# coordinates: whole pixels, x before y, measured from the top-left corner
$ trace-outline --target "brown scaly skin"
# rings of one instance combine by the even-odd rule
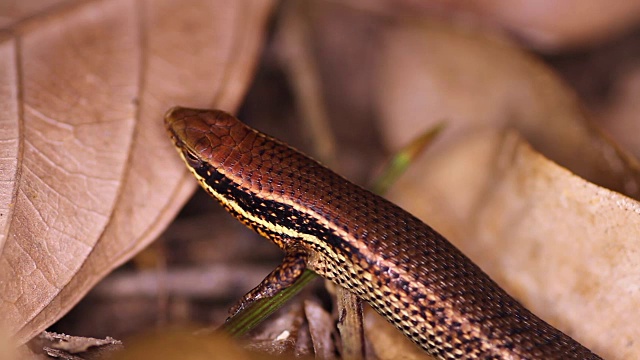
[[[430,354],[441,359],[601,359],[585,347],[529,312],[488,277],[484,272],[437,232],[410,214],[384,199],[350,182],[294,149],[247,126],[234,117],[222,111],[174,108],[166,114],[165,124],[181,155],[203,187],[231,213],[252,229],[270,239],[286,252],[285,261],[242,300],[240,308],[258,298],[271,296],[294,282],[306,267],[351,291],[366,301],[379,313]]]

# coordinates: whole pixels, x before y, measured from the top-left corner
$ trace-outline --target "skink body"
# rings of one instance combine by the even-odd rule
[[[285,251],[285,260],[249,297],[269,296],[292,283],[306,267],[356,294],[427,352],[441,359],[601,359],[597,355],[537,317],[512,298],[454,246],[429,226],[392,203],[352,183],[287,145],[247,126],[234,117],[222,111],[173,108],[165,117],[166,126],[181,155],[202,186],[231,213],[248,226],[274,242]]]

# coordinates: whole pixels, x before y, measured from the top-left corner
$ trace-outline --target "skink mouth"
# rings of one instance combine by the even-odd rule
[[[182,140],[177,136],[176,135],[174,131],[171,127],[167,127],[167,132],[174,146],[175,146],[179,153],[183,153],[184,144]]]

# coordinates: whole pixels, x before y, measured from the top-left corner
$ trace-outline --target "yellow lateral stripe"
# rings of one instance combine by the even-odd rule
[[[228,206],[243,217],[272,231],[279,234],[283,234],[293,238],[301,239],[308,243],[315,245],[323,249],[335,259],[339,261],[346,262],[347,260],[343,255],[334,251],[323,241],[312,235],[296,231],[277,224],[275,224],[260,218],[242,208],[238,203],[227,198],[218,192],[211,186],[207,184],[206,179],[199,175],[196,171],[191,168],[188,169],[195,175],[199,182],[214,196],[222,203],[226,206]]]

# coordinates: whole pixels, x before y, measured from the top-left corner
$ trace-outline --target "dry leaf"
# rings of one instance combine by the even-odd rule
[[[461,15],[474,14],[486,22],[490,21],[512,32],[532,46],[549,51],[558,51],[596,44],[611,38],[637,25],[640,15],[640,1],[625,1],[617,2],[614,6],[606,0],[574,1],[543,1],[515,3],[511,1],[497,0],[490,1],[470,1],[461,5],[451,6],[446,1],[440,4]]]
[[[526,53],[506,43],[494,40],[484,35],[432,21],[395,26],[385,33],[383,52],[381,56],[377,97],[387,141],[391,148],[398,148],[416,134],[443,120],[449,125],[442,144],[457,137],[485,127],[515,126],[542,153],[581,176],[602,186],[636,197],[640,197],[640,169],[636,160],[605,138],[591,126],[576,96],[561,83],[549,69]]]
[[[525,1],[515,2],[507,0],[490,0],[455,2],[439,0],[434,1],[400,0],[350,0],[346,3],[357,8],[388,14],[398,14],[415,18],[417,13],[426,16],[446,18],[453,22],[471,24],[510,33],[514,38],[528,46],[549,52],[570,51],[600,44],[636,27],[640,18],[640,1],[619,1],[613,5],[606,0],[570,1],[541,1],[529,2]]]
[[[467,9],[486,19],[494,22],[514,33],[520,38],[535,47],[549,51],[559,51],[596,44],[609,39],[636,26],[640,17],[640,1],[618,1],[614,6],[606,0],[574,1],[543,1],[514,3],[510,1],[498,0],[490,1],[476,1],[466,4]]]
[[[640,354],[640,344],[634,341],[640,337],[640,329],[637,325],[640,320],[640,293],[638,289],[640,265],[636,256],[640,250],[640,202],[590,183],[543,157],[517,138],[505,138],[495,176],[484,205],[477,214],[476,239],[465,247],[483,259],[483,266],[492,273],[499,275],[496,280],[509,284],[510,291],[546,319],[570,333],[575,333],[579,340],[592,345],[606,358],[615,359],[637,358]],[[495,256],[491,249],[501,249],[502,256]]]
[[[638,254],[640,207],[636,201],[619,193],[639,198],[640,180],[637,160],[620,149],[591,126],[577,98],[545,67],[521,51],[503,42],[488,39],[485,35],[452,28],[436,22],[395,26],[386,34],[382,54],[378,100],[388,141],[397,145],[434,122],[446,120],[449,126],[439,144],[398,185],[391,197],[443,233],[530,309],[607,358],[626,359],[640,357],[640,346],[632,340],[638,338],[640,295],[635,289],[640,280],[634,254]],[[514,127],[539,151],[573,172],[568,171],[541,156],[512,135],[505,138],[490,128]],[[619,192],[604,189],[594,183]]]
[[[632,340],[639,336],[637,325],[640,299],[636,290],[640,270],[633,254],[639,253],[636,240],[640,232],[640,205],[637,201],[587,182],[533,151],[514,134],[506,137],[494,132],[485,132],[451,145],[436,156],[420,164],[411,178],[406,178],[398,184],[404,189],[393,196],[410,211],[428,221],[457,245],[511,293],[536,313],[592,348],[606,358],[623,359],[638,357],[639,350]]]
[[[103,276],[152,241],[173,217],[193,190],[194,182],[185,171],[166,136],[162,123],[163,114],[171,106],[217,107],[232,110],[237,106],[251,76],[271,4],[270,0],[222,1],[96,1],[73,1],[52,8],[27,6],[15,13],[30,19],[8,19],[10,34],[3,37],[0,44],[2,155],[0,266],[0,311],[3,315],[3,325],[21,342],[27,340],[64,314]]]

